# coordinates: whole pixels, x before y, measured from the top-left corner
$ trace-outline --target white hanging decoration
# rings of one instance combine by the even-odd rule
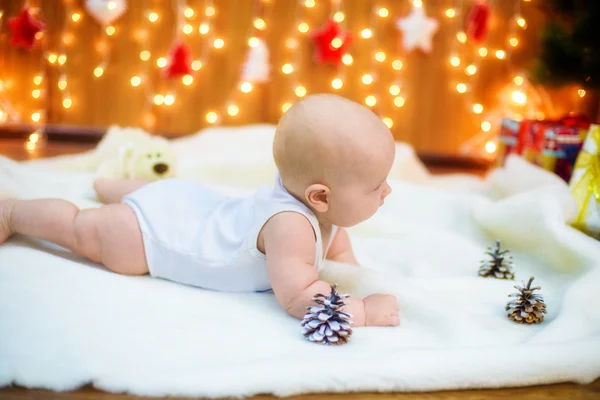
[[[241,80],[244,81],[253,83],[258,82],[267,82],[269,79],[269,75],[271,67],[269,63],[269,50],[264,40],[259,39],[255,46],[250,48],[247,54],[246,60],[243,66]]]
[[[123,15],[127,9],[127,5],[126,0],[86,0],[85,5],[88,13],[104,26],[109,25]]]
[[[405,18],[398,19],[396,23],[398,29],[402,32],[403,46],[406,51],[410,51],[419,48],[424,52],[427,53],[431,52],[432,46],[432,39],[438,28],[439,24],[435,19],[427,17],[423,8],[424,7],[414,7],[412,13]]]

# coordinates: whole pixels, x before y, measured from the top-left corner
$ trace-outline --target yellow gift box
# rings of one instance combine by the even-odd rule
[[[574,170],[570,182],[570,189],[578,204],[578,214],[572,226],[596,238],[600,239],[600,126],[591,124],[587,137],[575,163]]]

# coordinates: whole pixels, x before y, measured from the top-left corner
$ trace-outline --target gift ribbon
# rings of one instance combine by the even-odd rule
[[[577,184],[573,187],[572,192],[576,199],[583,199],[583,203],[580,208],[579,213],[575,221],[575,225],[581,226],[585,216],[592,193],[597,202],[600,202],[600,153],[593,154],[583,149],[582,149],[577,159],[575,166],[575,170],[582,168],[586,169],[584,173]],[[600,152],[600,128],[591,129],[590,135],[591,139],[595,141],[597,152]]]

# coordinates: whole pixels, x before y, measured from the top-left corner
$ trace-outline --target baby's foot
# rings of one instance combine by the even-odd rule
[[[12,199],[1,199],[0,202],[0,244],[4,243],[13,233],[10,227],[10,218],[12,210],[16,200]]]

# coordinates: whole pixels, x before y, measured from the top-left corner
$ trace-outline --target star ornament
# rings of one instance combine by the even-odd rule
[[[43,31],[45,27],[43,23],[33,17],[28,7],[24,7],[18,16],[9,19],[8,24],[11,31],[11,38],[10,45],[14,47],[20,46],[29,50],[34,47],[36,40],[36,34],[41,31]]]
[[[439,24],[435,19],[427,17],[423,8],[421,7],[414,7],[412,13],[405,18],[398,19],[396,23],[398,29],[402,32],[403,42],[403,46],[406,51],[411,51],[419,47],[423,52],[427,53],[431,52],[432,46],[432,39],[438,28]]]
[[[317,63],[322,64],[329,63],[339,65],[342,61],[343,55],[347,52],[352,40],[350,33],[342,30],[339,24],[332,20],[328,20],[328,22],[319,30],[312,35],[312,39],[315,45],[315,49],[314,58]]]

